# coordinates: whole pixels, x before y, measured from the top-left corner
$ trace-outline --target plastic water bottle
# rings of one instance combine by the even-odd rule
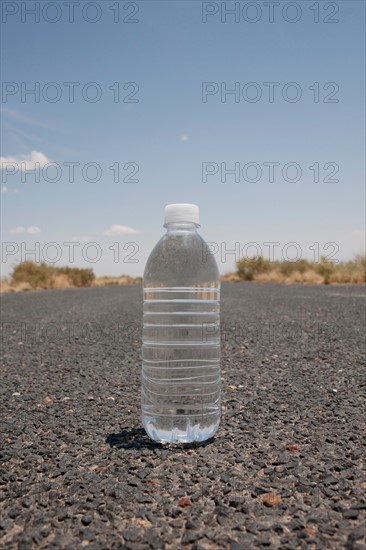
[[[207,440],[215,434],[219,425],[221,409],[220,396],[220,284],[218,267],[209,247],[197,232],[199,225],[199,207],[192,204],[171,204],[165,207],[165,227],[167,231],[154,248],[147,262],[144,274],[143,338],[142,359],[142,420],[144,428],[151,439],[162,442],[183,443]]]

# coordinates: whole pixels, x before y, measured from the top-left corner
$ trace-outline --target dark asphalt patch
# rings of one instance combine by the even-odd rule
[[[142,293],[140,286],[128,286],[12,294],[2,296],[1,437],[0,466],[0,546],[8,548],[45,548],[210,549],[215,548],[242,549],[262,548],[287,549],[361,549],[365,547],[366,516],[365,435],[365,287],[355,286],[287,286],[251,283],[223,284],[222,300],[223,370],[223,417],[217,436],[206,444],[172,448],[149,441],[139,420]]]

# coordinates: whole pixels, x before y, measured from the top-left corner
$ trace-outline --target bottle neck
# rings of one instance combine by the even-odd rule
[[[167,233],[196,233],[199,226],[199,225],[193,222],[171,222],[164,225],[167,230]]]

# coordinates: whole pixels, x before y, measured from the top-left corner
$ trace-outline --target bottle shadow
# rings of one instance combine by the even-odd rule
[[[113,433],[108,435],[105,442],[110,445],[111,448],[124,449],[148,449],[152,450],[156,449],[179,450],[187,450],[201,448],[211,444],[214,440],[214,437],[202,442],[182,443],[162,443],[151,440],[147,435],[143,428],[124,428],[117,434]]]

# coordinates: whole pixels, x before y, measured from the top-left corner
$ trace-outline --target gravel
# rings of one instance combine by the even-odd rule
[[[216,438],[204,444],[173,447],[150,442],[139,423],[141,320],[142,306],[140,285],[10,294],[2,296],[3,361],[1,369],[0,548],[172,549],[185,548],[195,550],[222,548],[233,550],[258,548],[283,549],[365,549],[366,540],[365,409],[365,365],[364,360],[365,286],[287,286],[251,283],[225,283],[222,290],[223,368],[223,419]]]

